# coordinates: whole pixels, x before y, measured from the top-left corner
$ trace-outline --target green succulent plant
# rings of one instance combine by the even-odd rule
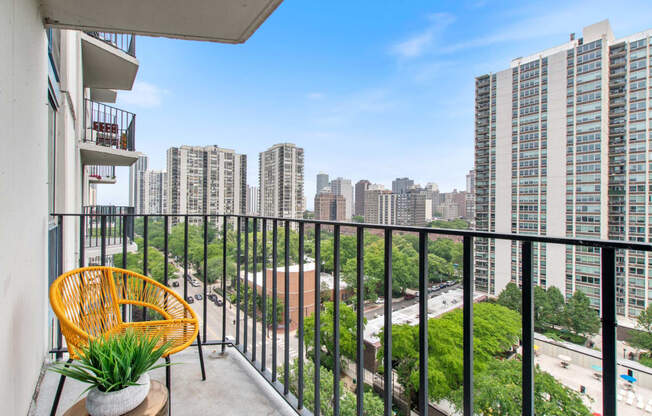
[[[84,392],[96,387],[103,392],[114,392],[130,386],[138,385],[137,380],[145,373],[151,370],[170,365],[166,363],[156,364],[158,360],[164,356],[171,346],[171,341],[165,342],[159,345],[161,337],[144,335],[131,330],[122,333],[103,336],[90,340],[88,344],[79,351],[79,361],[68,364],[56,363],[49,370],[90,385]]]

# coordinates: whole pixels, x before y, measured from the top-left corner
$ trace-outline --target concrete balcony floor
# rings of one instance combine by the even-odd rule
[[[204,346],[204,354],[207,380],[202,382],[197,350],[194,346],[172,356],[172,363],[181,363],[171,366],[172,397],[171,395],[172,415],[263,415],[274,416],[297,415],[294,411],[238,352],[233,347],[227,347],[224,356],[212,351],[220,351],[220,346]],[[44,374],[36,399],[30,411],[29,416],[48,416],[59,379],[59,374],[48,371]],[[74,380],[67,379],[63,391],[59,405],[57,415],[61,415],[77,401],[81,399],[80,395],[87,386]],[[156,369],[151,374],[152,378],[165,384],[165,369]]]

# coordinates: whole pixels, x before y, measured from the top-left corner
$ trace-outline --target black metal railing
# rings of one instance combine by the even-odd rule
[[[87,31],[86,33],[91,36],[97,39],[101,40],[110,45],[134,57],[136,56],[135,45],[136,36],[134,34],[122,33],[103,32],[91,31]]]
[[[115,166],[111,165],[112,166],[106,165],[91,165],[87,167],[89,180],[94,181],[99,181],[108,179],[112,180],[116,178],[115,170]]]
[[[92,248],[101,247],[103,243],[105,246],[118,245],[123,243],[123,227],[126,232],[127,242],[134,240],[134,217],[131,215],[135,212],[134,207],[128,206],[96,205],[83,206],[83,228],[84,242],[83,247],[88,248]]]
[[[431,235],[447,236],[463,242],[463,415],[474,416],[473,351],[474,256],[473,249],[475,239],[512,241],[520,243],[522,286],[522,415],[534,415],[534,337],[533,244],[540,243],[592,248],[599,250],[601,261],[602,393],[603,415],[616,415],[617,364],[616,347],[616,295],[615,258],[616,250],[652,251],[652,245],[644,243],[568,238],[461,230],[351,223],[238,215],[144,215],[121,212],[104,213],[96,210],[79,214],[52,214],[58,219],[59,227],[75,227],[78,220],[80,227],[79,241],[85,242],[89,231],[100,236],[98,240],[104,254],[112,232],[122,233],[123,246],[122,267],[126,267],[128,219],[143,218],[138,233],[144,239],[142,273],[149,275],[148,256],[153,225],[162,227],[162,253],[164,260],[163,284],[170,286],[168,267],[173,264],[182,267],[183,295],[188,300],[188,284],[199,284],[189,270],[189,224],[200,228],[203,242],[202,268],[200,273],[203,308],[202,320],[203,344],[221,346],[222,352],[228,346],[238,350],[294,409],[301,413],[319,415],[321,398],[319,393],[320,371],[314,371],[314,409],[304,410],[304,366],[306,359],[303,311],[305,298],[305,237],[308,227],[314,242],[314,328],[321,328],[321,305],[324,298],[321,288],[322,236],[324,232],[332,233],[333,301],[333,397],[331,402],[334,415],[339,415],[341,391],[339,314],[341,289],[340,284],[340,237],[343,231],[355,236],[357,244],[355,275],[357,332],[355,354],[357,415],[364,415],[363,399],[365,367],[363,337],[365,277],[364,243],[367,230],[382,236],[384,247],[383,271],[384,297],[383,305],[385,329],[392,325],[392,238],[395,233],[412,233],[418,235],[418,327],[418,375],[419,383],[417,407],[420,415],[428,414],[428,342],[428,242]],[[221,274],[216,281],[218,288],[209,295],[221,295],[222,303],[216,302],[217,313],[221,313],[221,327],[214,334],[221,333],[221,339],[209,338],[208,289],[207,271],[209,230],[217,238],[221,233]],[[296,353],[299,368],[294,392],[290,392],[290,341],[288,328],[291,324],[290,305],[294,300],[299,306]],[[382,373],[382,393],[385,415],[393,414],[395,387],[393,370]],[[183,259],[171,260],[169,239],[172,225],[183,222]],[[385,369],[392,369],[392,331],[383,331],[382,363]],[[297,267],[290,272],[290,232],[298,232]],[[227,271],[227,244],[236,244],[235,279]],[[249,311],[249,285],[253,288],[261,288],[262,302]],[[295,299],[289,297],[290,273],[296,273],[299,284]],[[320,348],[314,348],[313,360],[317,370],[322,362]],[[227,280],[235,280],[229,289],[234,292],[234,300],[227,303]],[[283,270],[279,270],[279,244],[283,244]],[[254,231],[261,232],[261,244],[254,233],[250,250],[249,233]],[[50,352],[60,354],[66,350],[60,342]],[[315,329],[313,343],[321,346],[320,331]],[[84,266],[84,248],[88,246],[82,243],[79,266]],[[283,321],[283,337],[279,339],[280,317]],[[283,241],[279,242],[279,227],[284,232]],[[257,281],[258,271],[263,271],[261,284]],[[271,311],[267,301],[272,296]],[[121,222],[115,222],[115,217],[122,217]],[[212,323],[218,326],[219,318]]]
[[[104,104],[85,99],[84,124],[84,141],[116,149],[134,151],[135,149],[135,130],[136,114]]]

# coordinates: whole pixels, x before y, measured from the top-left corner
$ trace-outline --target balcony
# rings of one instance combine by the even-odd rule
[[[130,166],[137,161],[139,153],[135,152],[135,132],[136,114],[87,99],[85,103],[83,140],[79,145],[83,164],[92,165]]]
[[[87,171],[88,177],[90,183],[103,184],[115,184],[116,182],[115,166],[103,166],[93,165],[87,167]]]
[[[482,265],[474,261],[474,246],[493,241],[517,242],[523,284],[520,347],[513,352],[521,374],[523,414],[533,415],[535,364],[575,390],[584,385],[595,402],[584,402],[591,411],[611,415],[633,408],[617,401],[617,375],[630,370],[652,376],[652,371],[632,362],[616,359],[616,250],[652,251],[651,244],[457,230],[229,215],[135,215],[123,210],[103,213],[101,209],[81,214],[56,214],[61,234],[77,224],[94,224],[93,232],[83,225],[79,241],[86,241],[85,235],[96,235],[98,221],[100,247],[107,247],[113,229],[128,235],[128,218],[134,218],[134,235],[143,239],[143,261],[140,272],[154,277],[161,272],[160,281],[185,297],[198,300],[191,305],[200,317],[204,352],[208,368],[207,382],[200,381],[195,349],[173,356],[173,361],[186,363],[171,369],[172,403],[173,414],[212,414],[218,411],[228,414],[286,414],[289,405],[300,414],[320,414],[310,403],[314,396],[308,385],[323,386],[320,373],[308,373],[308,366],[324,364],[326,356],[333,361],[333,371],[328,373],[328,383],[339,387],[316,400],[337,415],[344,400],[362,415],[370,391],[389,415],[394,408],[406,413],[406,407],[421,414],[446,404],[428,397],[430,347],[439,342],[437,335],[424,330],[438,315],[459,309],[461,327],[458,342],[463,363],[458,390],[462,398],[458,414],[474,415],[474,353],[483,331],[474,332],[474,325],[484,317],[476,311],[485,298],[474,290],[473,269]],[[592,247],[601,257],[601,351],[578,349],[570,370],[560,368],[555,343],[534,333],[533,244]],[[429,287],[428,246],[436,236],[453,238],[461,244],[463,254],[459,272],[462,281],[446,291]],[[331,350],[316,349],[308,356],[308,344],[321,345],[321,330],[306,335],[306,318],[311,315],[316,322],[327,318],[321,302],[332,300],[332,319],[339,324],[347,296],[351,296],[354,354],[340,365],[343,356],[341,325],[334,325]],[[412,258],[418,293],[412,301],[398,300],[392,293],[396,282],[392,265],[394,240],[407,233],[413,236],[416,249]],[[420,329],[414,339],[415,355],[409,363],[420,387],[412,391],[415,399],[408,405],[406,389],[400,382],[398,361],[402,348],[392,349],[393,331],[379,331],[384,327],[401,324]],[[365,239],[375,239],[384,247],[380,262],[382,302],[366,302],[363,296],[354,296],[374,289],[367,282],[367,264]],[[47,409],[52,399],[55,381],[49,373],[41,386],[36,409]],[[356,268],[344,272],[344,240],[353,244]],[[62,400],[61,410],[77,398],[81,387],[71,385]],[[67,351],[60,336],[50,352],[63,359]],[[602,377],[597,381],[583,362],[602,366]],[[134,307],[127,319],[142,320],[144,315]],[[652,396],[652,391],[640,384],[636,390]],[[154,250],[163,263],[151,264]],[[346,272],[351,279],[346,286],[340,280]],[[123,244],[122,258],[125,265],[127,249]],[[541,354],[535,356],[535,337]],[[162,373],[156,373],[154,379],[164,380]],[[379,365],[393,371],[379,371]],[[296,291],[283,291],[292,286]]]
[[[135,56],[135,35],[129,34],[98,32],[80,32],[82,46],[83,74],[84,87],[93,89],[114,90],[131,90],[139,67],[139,63]]]
[[[82,211],[84,215],[82,217],[83,233],[80,238],[84,243],[79,255],[85,258],[85,264],[92,265],[107,264],[112,266],[112,256],[124,252],[134,252],[138,249],[134,241],[134,226],[133,219],[134,207],[124,206],[92,205],[94,206],[84,206]]]

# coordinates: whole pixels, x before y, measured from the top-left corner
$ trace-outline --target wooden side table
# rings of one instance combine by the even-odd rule
[[[152,380],[150,390],[146,398],[138,407],[125,414],[125,416],[168,416],[168,392],[166,387],[158,381]],[[64,416],[88,416],[85,405],[86,397],[78,402],[67,411],[64,414]]]

